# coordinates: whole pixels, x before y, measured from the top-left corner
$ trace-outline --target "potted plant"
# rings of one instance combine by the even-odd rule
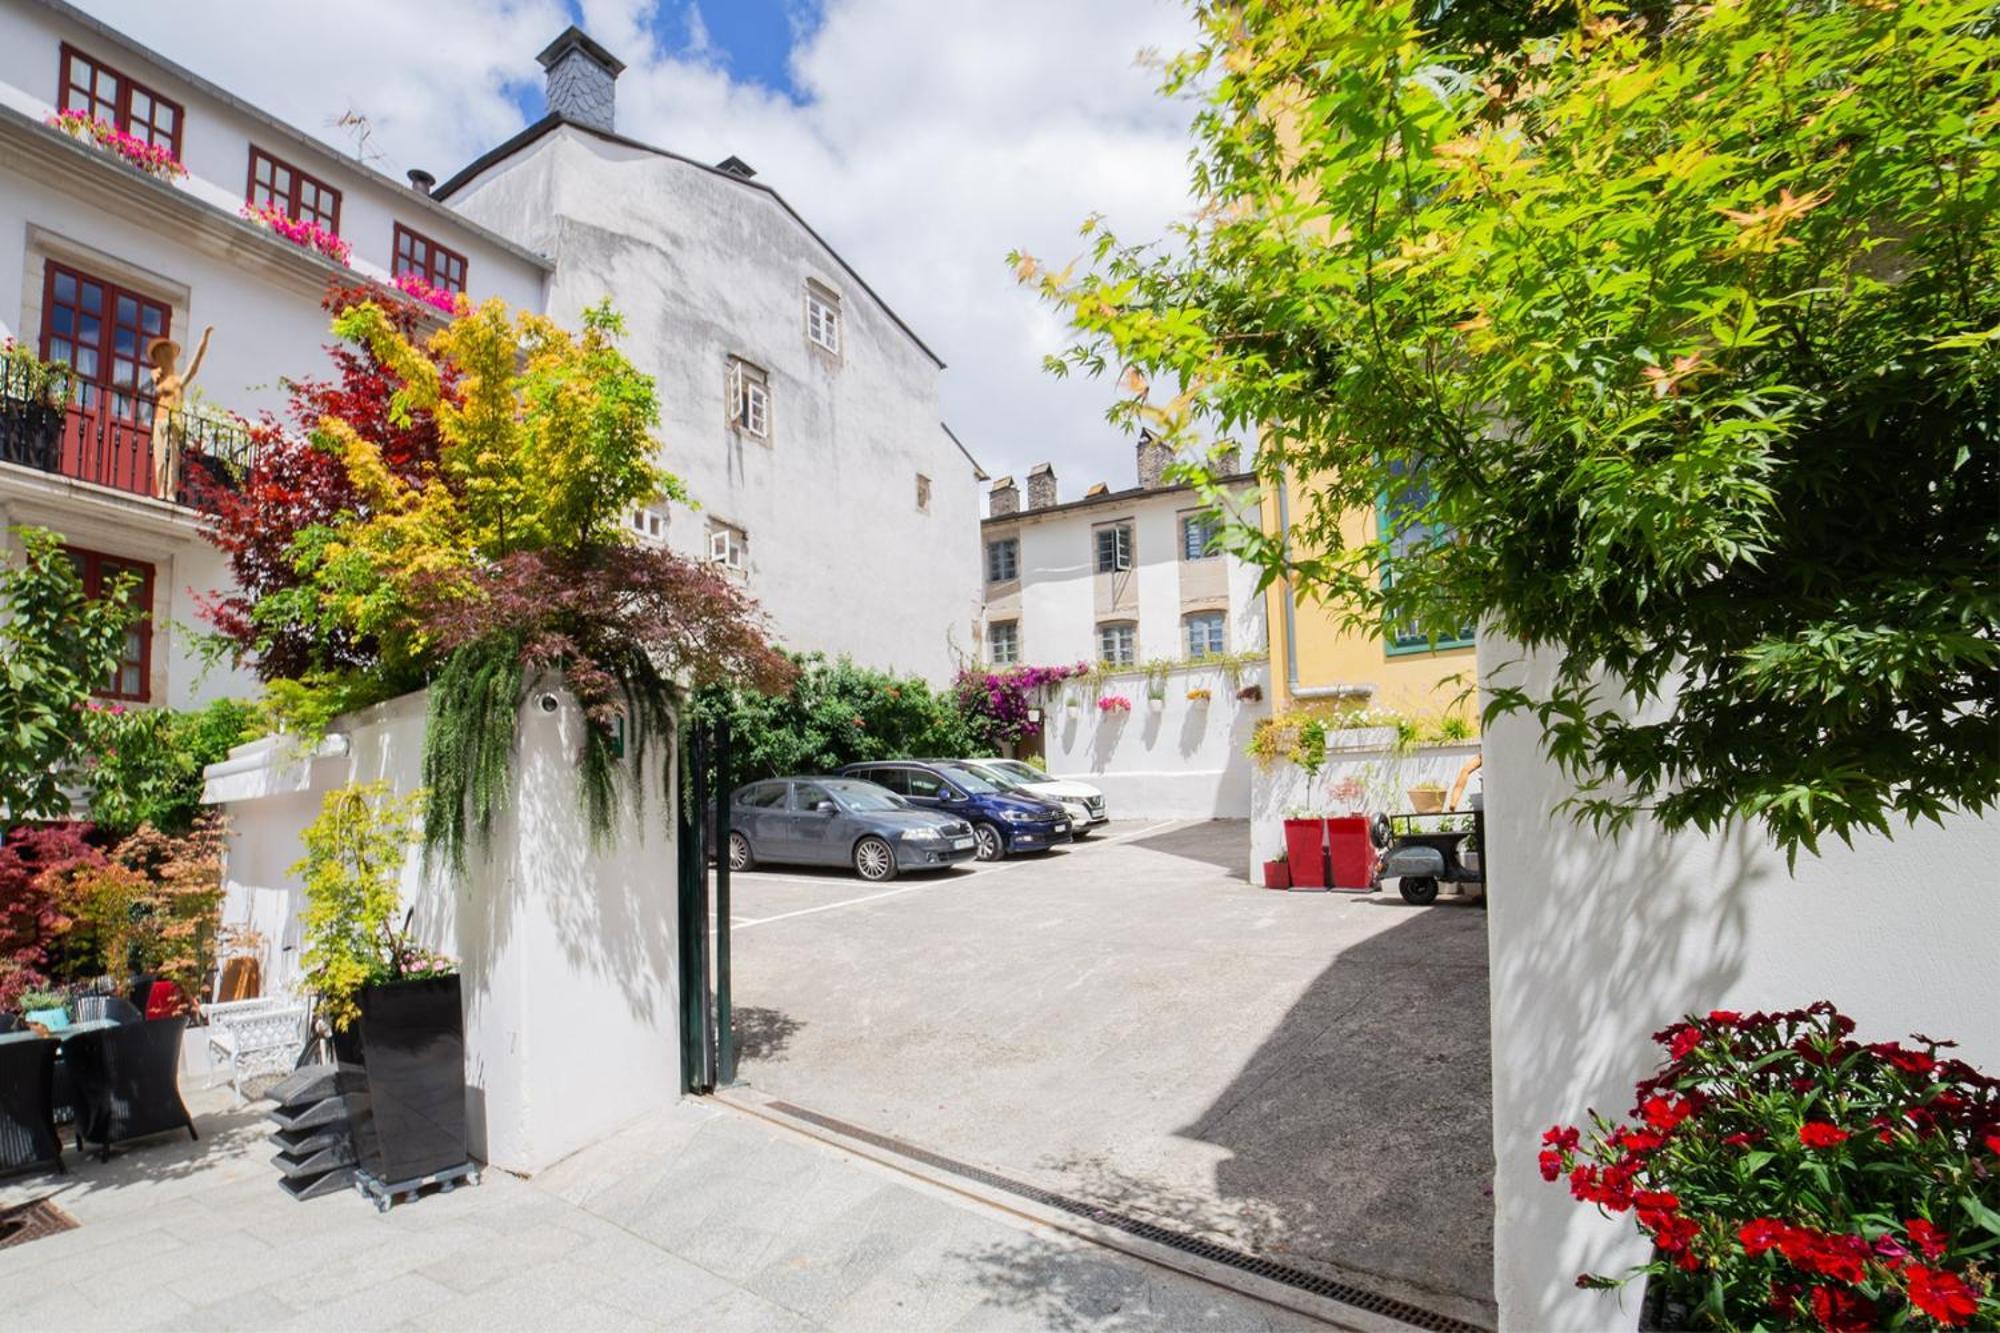
[[[1325,841],[1326,818],[1315,810],[1301,808],[1288,812],[1284,825],[1285,850],[1291,888],[1325,888],[1329,882],[1326,866]]]
[[[1262,884],[1267,889],[1285,890],[1291,887],[1289,861],[1284,849],[1280,849],[1280,855],[1265,860],[1262,865]]]
[[[1440,784],[1431,780],[1423,780],[1411,786],[1406,793],[1412,811],[1419,814],[1435,814],[1443,811],[1446,789]]]
[[[359,1065],[361,1074],[344,1092],[358,1170],[381,1202],[390,1189],[467,1167],[462,1006],[456,966],[414,942],[407,913],[400,927],[392,926],[414,819],[427,794],[421,791],[394,801],[384,781],[330,791],[319,815],[302,833],[307,856],[292,869],[306,880],[303,968],[343,1064]]]
[[[2000,1082],[1947,1055],[1948,1043],[1918,1035],[1912,1044],[1854,1042],[1854,1024],[1826,1001],[1781,1013],[1715,1011],[1671,1025],[1654,1036],[1668,1056],[1655,1074],[1637,1085],[1632,1124],[1615,1123],[1593,1111],[1591,1129],[1558,1125],[1543,1134],[1539,1173],[1606,1214],[1629,1214],[1653,1244],[1653,1259],[1621,1277],[1581,1275],[1578,1286],[1610,1289],[1643,1274],[1648,1284],[1642,1308],[1656,1325],[1678,1328],[2000,1326],[2000,1288],[1989,1257],[2000,1228]]]
[[[1098,711],[1106,721],[1121,718],[1132,710],[1130,698],[1117,694],[1102,696],[1097,702]]]
[[[1239,701],[1246,702],[1259,702],[1264,698],[1262,686],[1256,683],[1251,683],[1238,690],[1236,696]]]
[[[43,471],[55,471],[59,460],[59,450],[70,386],[69,369],[61,364],[43,362],[25,346],[10,338],[0,345],[0,458]]]
[[[1187,691],[1186,697],[1190,704],[1198,706],[1206,706],[1211,700],[1211,691],[1206,688],[1197,687]]]

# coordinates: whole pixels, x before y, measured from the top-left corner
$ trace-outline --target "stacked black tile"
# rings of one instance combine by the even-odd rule
[[[282,1173],[281,1186],[296,1199],[304,1200],[352,1187],[356,1168],[345,1094],[365,1086],[365,1075],[359,1065],[322,1064],[303,1067],[272,1087],[265,1095],[277,1105],[266,1114],[277,1126],[270,1137],[279,1150],[272,1160]]]

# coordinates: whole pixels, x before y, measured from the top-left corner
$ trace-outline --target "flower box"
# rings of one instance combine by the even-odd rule
[[[45,124],[82,142],[91,143],[118,156],[139,171],[163,180],[174,180],[187,174],[187,170],[168,148],[133,136],[99,119],[77,110],[65,110],[46,117]]]
[[[466,1096],[460,978],[456,976],[368,985],[360,992],[361,1019],[341,1034],[342,1060],[357,1060],[366,1072],[362,1087],[345,1095],[357,1167],[376,1181],[386,1185],[422,1179],[467,1163]]]
[[[1325,888],[1329,884],[1325,855],[1325,831],[1327,820],[1319,817],[1287,818],[1284,823],[1286,858],[1289,868],[1290,888]]]

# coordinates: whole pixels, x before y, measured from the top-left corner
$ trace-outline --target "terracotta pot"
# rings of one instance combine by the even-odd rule
[[[1442,812],[1446,795],[1445,790],[1437,787],[1425,788],[1420,787],[1409,789],[1406,794],[1412,811],[1419,814],[1434,814]]]

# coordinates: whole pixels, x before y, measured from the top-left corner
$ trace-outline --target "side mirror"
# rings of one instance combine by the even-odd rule
[[[816,803],[813,808],[815,813],[823,815],[831,815],[837,812],[837,806],[830,800],[823,800]]]
[[[948,787],[940,788],[939,798],[946,801],[960,801],[966,799],[963,794]]]

